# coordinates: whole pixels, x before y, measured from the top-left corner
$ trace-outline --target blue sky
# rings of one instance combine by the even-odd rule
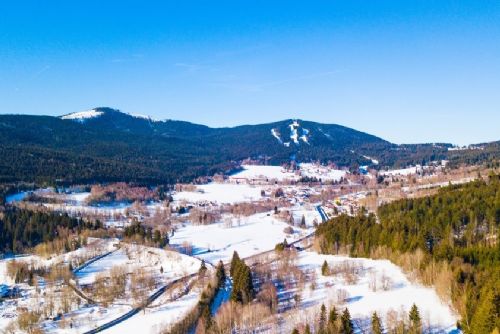
[[[158,118],[181,119],[214,126],[253,124],[293,118],[341,124],[374,134],[397,143],[432,142],[444,141],[460,144],[500,140],[500,1],[478,0],[465,1],[431,0],[409,1],[358,0],[340,1],[157,1],[19,1],[0,1],[0,113],[59,115],[100,106],[111,106],[126,112],[145,114]]]

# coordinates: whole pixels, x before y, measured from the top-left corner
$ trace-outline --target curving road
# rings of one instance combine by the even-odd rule
[[[155,300],[159,297],[169,288],[173,285],[183,280],[191,278],[197,275],[197,273],[192,273],[194,274],[187,275],[174,280],[162,287],[154,293],[148,298],[146,302],[143,306],[137,307],[131,310],[119,317],[109,322],[104,324],[84,333],[85,334],[93,334],[101,332],[122,322],[128,319],[137,314],[142,310],[148,306]],[[290,245],[296,245],[307,239],[308,239],[315,235],[315,231],[305,236],[290,243]],[[327,222],[328,217],[320,204],[316,208],[320,215],[323,222]],[[275,251],[274,249],[265,251],[242,259],[247,260],[264,255],[269,254]],[[87,263],[83,265],[87,265],[91,263]],[[77,270],[81,270],[80,266]],[[94,262],[98,259],[96,259],[91,262]]]

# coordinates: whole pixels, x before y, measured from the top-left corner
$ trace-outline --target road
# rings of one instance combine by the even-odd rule
[[[137,314],[142,310],[148,306],[155,300],[159,297],[168,289],[173,285],[183,280],[191,278],[197,275],[197,273],[193,273],[179,278],[167,284],[161,288],[151,295],[143,306],[137,307],[131,310],[119,317],[107,323],[97,327],[94,329],[86,332],[83,334],[93,334],[101,332],[122,322],[128,319]],[[273,253],[275,249],[271,249],[273,250],[265,251],[242,259],[244,260],[250,260],[268,254]],[[315,232],[313,232],[295,241],[290,243],[290,245],[296,245],[314,236]],[[327,216],[322,207],[319,204],[316,208],[320,215],[323,222],[325,222],[328,220]]]

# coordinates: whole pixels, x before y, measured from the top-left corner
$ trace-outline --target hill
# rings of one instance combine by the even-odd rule
[[[333,162],[340,166],[355,167],[361,165],[396,166],[448,158],[450,144],[395,145],[378,137],[335,124],[324,124],[301,120],[285,120],[269,124],[247,125],[228,128],[214,128],[182,121],[168,120],[155,120],[149,117],[127,114],[111,108],[96,108],[89,111],[70,114],[59,117],[19,115],[0,115],[0,181],[59,182],[65,183],[115,181],[119,180],[146,183],[168,183],[191,180],[197,177],[231,170],[243,159],[251,158],[275,164],[287,162],[291,160]],[[481,160],[474,155],[469,160]]]

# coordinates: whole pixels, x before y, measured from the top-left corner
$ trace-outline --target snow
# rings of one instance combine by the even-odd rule
[[[113,267],[127,264],[129,260],[123,248],[113,252],[109,255],[95,262],[84,268],[75,275],[80,285],[88,285],[94,283],[97,275],[102,272],[109,271]]]
[[[297,129],[299,125],[296,120],[293,123],[289,125],[291,134],[290,135],[291,140],[296,144],[299,144],[298,137],[298,131]]]
[[[168,301],[166,294],[159,298],[160,300],[155,302],[145,310],[125,321],[102,332],[104,333],[109,334],[133,333],[154,334],[162,332],[162,329],[181,320],[185,315],[197,305],[201,295],[201,292],[197,287],[187,294],[173,301]]]
[[[76,120],[82,122],[87,119],[94,118],[102,115],[104,113],[103,112],[93,109],[88,111],[78,112],[72,113],[67,115],[61,116],[61,119],[68,120]]]
[[[279,181],[288,180],[297,180],[301,177],[293,172],[284,170],[281,166],[271,166],[249,165],[243,165],[243,171],[233,174],[229,179],[246,179],[251,180],[260,178],[275,179]],[[326,166],[310,163],[301,163],[299,166],[301,175],[303,176],[320,178],[324,181],[337,181],[346,176],[346,171],[336,169]]]
[[[278,131],[277,130],[273,128],[272,130],[271,128],[271,132],[273,136],[277,139],[280,144],[283,144],[283,142]]]
[[[154,122],[160,122],[160,120],[155,119],[152,117],[147,115],[137,114],[132,113],[130,114],[129,115],[136,118],[143,119]]]
[[[196,272],[200,266],[200,260],[176,252],[164,250],[156,248],[134,245],[123,244],[121,248],[113,252],[107,256],[94,262],[80,271],[76,273],[76,277],[80,285],[86,285],[94,283],[97,275],[101,273],[109,272],[113,266],[127,266],[131,268],[135,266],[139,266],[143,268],[149,267],[152,269],[164,267],[163,278],[173,278],[183,276],[186,274]]]
[[[240,178],[251,179],[265,178],[270,179],[275,179],[281,181],[288,179],[292,180],[298,177],[292,172],[286,171],[283,167],[279,166],[273,166],[251,165],[242,165],[243,170],[231,176],[230,179]]]
[[[374,165],[378,165],[379,163],[379,161],[375,159],[365,155],[363,155],[364,158],[371,161]]]
[[[302,296],[302,308],[314,307],[316,311],[323,302],[327,306],[331,304],[338,304],[338,297],[336,292],[343,289],[348,293],[345,303],[354,319],[365,320],[370,318],[375,310],[384,320],[388,311],[393,310],[399,311],[403,308],[407,313],[414,302],[418,307],[424,323],[429,322],[432,327],[443,332],[450,333],[456,331],[457,316],[450,306],[442,302],[434,290],[409,281],[400,268],[387,260],[376,260],[364,258],[352,258],[344,256],[323,255],[313,252],[303,252],[299,254],[298,263],[302,270],[313,270],[316,274],[316,289],[306,289]],[[340,276],[322,276],[321,267],[325,259],[329,265],[330,270],[336,265],[347,262],[359,268],[360,274],[357,282],[349,284]],[[379,286],[375,292],[370,287],[370,282],[375,276],[379,284],[383,276],[390,278],[391,284],[386,291]]]
[[[301,163],[300,166],[301,174],[304,176],[320,178],[324,181],[328,180],[333,181],[338,181],[346,175],[346,171],[334,169],[332,168],[316,164],[308,163]]]
[[[381,175],[394,176],[400,175],[401,176],[406,176],[410,175],[415,174],[419,171],[419,167],[418,166],[416,167],[410,167],[402,169],[398,169],[385,171],[381,171],[380,173]]]
[[[197,272],[201,264],[200,260],[177,252],[139,245],[121,243],[121,248],[87,266],[76,274],[79,284],[93,284],[98,273],[107,274],[113,266],[123,266],[130,274],[138,268],[142,268],[152,273],[156,281],[156,289],[151,291],[150,295],[160,287],[174,280]],[[186,285],[179,284],[169,289],[157,299],[144,311],[131,317],[124,322],[110,329],[105,333],[119,333],[128,332],[131,327],[137,329],[141,326],[144,331],[144,324],[148,323],[149,333],[156,333],[165,325],[177,321],[197,304],[202,291],[196,287],[189,290]],[[64,315],[65,320],[72,323],[72,328],[61,328],[61,322],[46,320],[42,325],[45,333],[81,333],[106,323],[123,315],[132,309],[134,304],[129,292],[128,297],[116,300],[107,307],[92,305],[84,305]],[[160,267],[163,268],[163,272],[159,271]]]
[[[207,225],[196,225],[188,224],[178,229],[170,240],[171,245],[181,246],[186,242],[193,244],[193,251],[196,256],[203,259],[209,263],[217,263],[220,259],[224,262],[229,262],[235,250],[242,258],[273,249],[277,243],[282,242],[286,235],[283,230],[290,225],[275,218],[271,212],[257,214],[247,217],[243,217],[239,219],[233,218],[233,227],[226,227],[223,222]],[[295,233],[291,238],[287,238],[288,241],[292,241],[308,233],[308,230],[301,230],[300,233]],[[298,232],[301,229],[295,228]]]
[[[229,204],[243,202],[254,201],[261,198],[261,188],[242,184],[233,184],[211,183],[209,184],[196,186],[197,190],[193,192],[187,191],[178,192],[173,194],[174,201],[186,201],[194,203],[199,202],[210,202],[225,203]]]
[[[84,333],[106,323],[111,320],[119,317],[132,309],[132,306],[128,305],[122,305],[115,304],[105,307],[94,305],[84,305],[80,308],[64,315],[66,319],[73,324],[71,329],[67,324],[66,328],[62,328],[60,321],[55,321],[47,320],[42,323],[42,328],[44,333],[59,333],[57,334],[68,333]]]

